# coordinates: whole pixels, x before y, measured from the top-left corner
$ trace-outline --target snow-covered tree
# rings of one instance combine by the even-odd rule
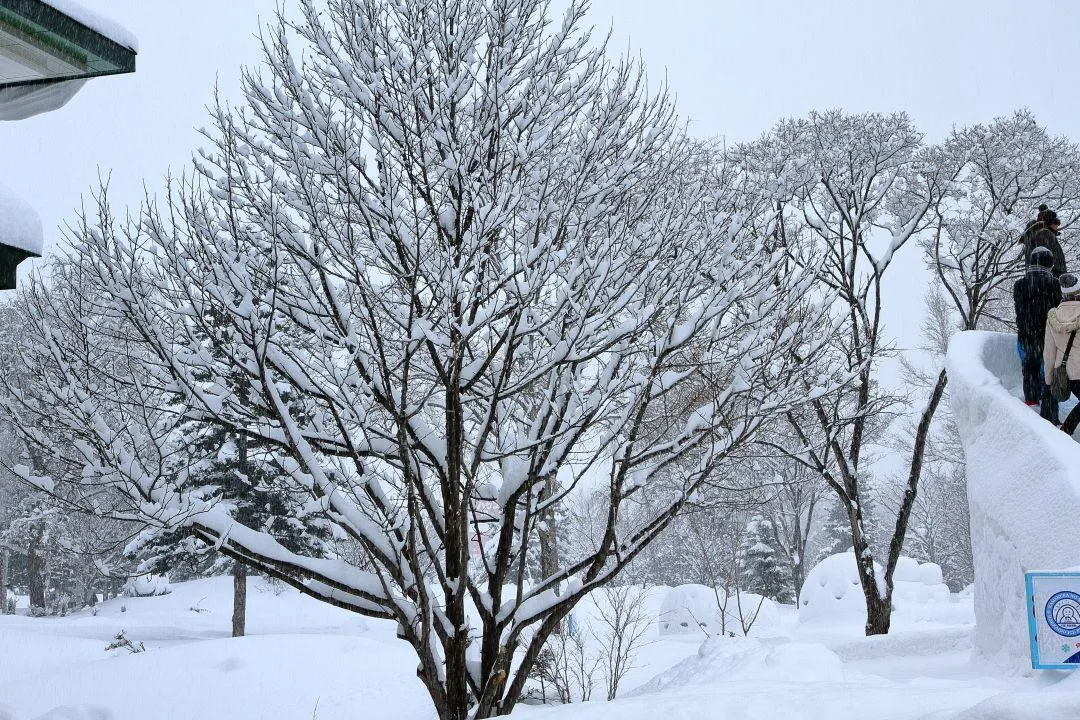
[[[794,603],[795,593],[789,565],[782,556],[775,528],[769,520],[761,515],[756,515],[746,524],[739,552],[741,569],[741,588],[773,599],[779,602]]]
[[[46,446],[68,470],[65,480],[94,493],[108,487],[127,502],[115,511],[166,528],[186,528],[224,553],[326,602],[369,616],[393,619],[419,656],[418,674],[442,718],[483,718],[510,712],[544,643],[583,595],[610,580],[667,527],[708,478],[769,419],[825,393],[848,376],[818,362],[828,337],[821,314],[791,318],[785,310],[808,289],[805,275],[787,271],[731,213],[739,177],[718,184],[720,154],[683,136],[669,99],[649,91],[640,65],[606,60],[605,49],[581,29],[583,6],[574,3],[554,24],[539,0],[465,0],[454,3],[304,0],[301,20],[268,34],[265,75],[247,72],[245,108],[218,108],[194,177],[176,183],[163,207],[151,202],[132,221],[118,221],[105,201],[73,231],[72,244],[98,312],[70,319],[39,284],[31,302],[38,328],[20,344],[22,358],[44,369],[45,380],[4,403],[16,418],[48,416],[71,439],[29,433],[26,440]],[[293,552],[262,527],[244,524],[213,488],[192,488],[186,477],[197,448],[179,431],[195,420],[273,447],[282,459],[275,489],[301,502],[292,520],[306,527],[320,522],[361,548],[363,565]],[[521,571],[540,524],[586,477],[603,479],[606,524],[596,548],[530,585]],[[56,322],[92,324],[97,344],[138,370],[139,384],[89,364],[49,330]],[[619,517],[635,495],[656,487],[654,511],[627,525]],[[61,480],[21,470],[29,482],[48,490]],[[242,398],[228,384],[238,370],[252,391]]]
[[[908,479],[884,561],[882,587],[875,581],[874,555],[865,517],[873,494],[866,482],[865,456],[871,446],[873,426],[903,402],[878,386],[875,370],[891,350],[882,325],[882,285],[895,254],[931,225],[934,208],[943,202],[959,168],[924,149],[921,136],[905,114],[849,114],[833,111],[781,122],[764,140],[735,150],[740,163],[758,165],[760,157],[771,158],[766,165],[787,168],[785,197],[779,199],[774,212],[779,230],[776,236],[795,265],[817,269],[817,296],[832,299],[845,322],[834,349],[859,379],[851,392],[831,400],[815,399],[808,419],[791,414],[789,426],[799,441],[783,452],[821,475],[847,510],[867,609],[866,634],[887,633],[891,622],[892,580],[921,473],[927,428],[942,397],[945,381],[941,374],[922,413],[910,459]]]
[[[960,168],[949,192],[949,201],[933,208],[933,230],[920,240],[928,262],[954,310],[958,327],[965,330],[986,328],[988,322],[998,328],[1013,327],[1011,285],[1025,264],[1017,242],[1026,224],[1034,220],[1040,203],[1055,208],[1066,223],[1073,222],[1080,210],[1080,147],[1066,137],[1050,135],[1027,110],[988,123],[956,128],[934,152],[935,162]],[[1065,245],[1073,263],[1080,259],[1074,246]]]

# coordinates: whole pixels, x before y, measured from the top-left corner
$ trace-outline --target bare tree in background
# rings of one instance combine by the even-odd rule
[[[942,203],[956,170],[925,152],[921,137],[905,114],[846,114],[836,111],[811,114],[807,119],[784,121],[760,143],[735,150],[743,158],[772,154],[778,158],[771,163],[795,168],[789,198],[779,204],[780,238],[795,264],[818,269],[818,293],[833,300],[843,317],[843,330],[834,349],[859,379],[851,393],[832,401],[815,399],[810,423],[792,412],[789,426],[800,442],[785,453],[821,475],[847,511],[867,611],[866,634],[889,632],[893,578],[922,469],[926,431],[944,392],[945,378],[942,374],[922,412],[904,494],[881,574],[875,571],[875,560],[864,518],[870,492],[862,478],[864,455],[871,440],[867,431],[873,422],[900,405],[899,399],[882,392],[875,381],[875,369],[890,351],[882,326],[882,285],[894,255],[930,225],[932,208]]]
[[[957,175],[947,194],[947,201],[932,207],[932,228],[919,240],[930,267],[954,308],[957,328],[962,330],[1014,328],[1011,283],[1022,274],[1026,259],[1022,258],[1018,241],[1026,223],[1035,219],[1038,205],[1044,203],[1058,209],[1064,223],[1075,223],[1080,212],[1080,148],[1066,138],[1051,136],[1027,110],[988,123],[955,129],[942,145],[931,151],[937,165],[957,167]],[[1074,264],[1079,260],[1075,243],[1064,243],[1064,248]]]

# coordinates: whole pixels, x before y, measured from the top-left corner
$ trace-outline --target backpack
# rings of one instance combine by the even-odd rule
[[[1049,386],[1052,397],[1057,401],[1062,402],[1069,399],[1071,392],[1069,377],[1068,377],[1066,365],[1077,331],[1074,330],[1070,335],[1062,360],[1058,367],[1054,368],[1051,381]]]

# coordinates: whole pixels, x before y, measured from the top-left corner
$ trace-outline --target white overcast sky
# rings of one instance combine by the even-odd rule
[[[1067,0],[749,0],[593,0],[592,20],[604,29],[612,26],[614,50],[641,53],[655,79],[666,77],[695,135],[724,136],[730,142],[755,138],[782,117],[802,115],[812,109],[841,108],[850,111],[907,111],[932,141],[943,137],[953,125],[985,121],[1027,106],[1051,131],[1080,139],[1080,84],[1075,73],[1080,69],[1080,2]],[[138,71],[133,75],[92,80],[65,108],[18,123],[0,123],[0,181],[28,199],[43,219],[47,247],[55,245],[59,226],[69,221],[100,173],[111,173],[114,199],[120,204],[138,201],[143,185],[156,190],[168,168],[181,169],[200,140],[194,129],[206,122],[205,108],[217,79],[226,98],[237,98],[239,66],[258,61],[257,28],[273,16],[275,0],[81,0],[86,7],[123,24],[139,37]],[[919,253],[913,246],[900,259],[890,290],[897,297],[888,321],[902,346],[914,343],[922,308]]]

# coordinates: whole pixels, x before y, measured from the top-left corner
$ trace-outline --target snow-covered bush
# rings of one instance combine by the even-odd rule
[[[147,597],[167,595],[172,592],[169,581],[168,576],[148,574],[130,578],[124,585],[123,592],[127,597]]]
[[[144,645],[141,641],[134,642],[126,636],[126,632],[122,628],[104,650],[112,656],[116,656],[125,653],[132,654],[144,652],[146,649]]]
[[[560,633],[552,635],[542,651],[531,677],[537,686],[530,694],[544,701],[555,700],[562,703],[589,700],[599,684],[609,701],[618,694],[620,684],[634,664],[637,653],[644,644],[650,624],[646,600],[647,591],[637,586],[609,585],[591,593],[568,618]]]

